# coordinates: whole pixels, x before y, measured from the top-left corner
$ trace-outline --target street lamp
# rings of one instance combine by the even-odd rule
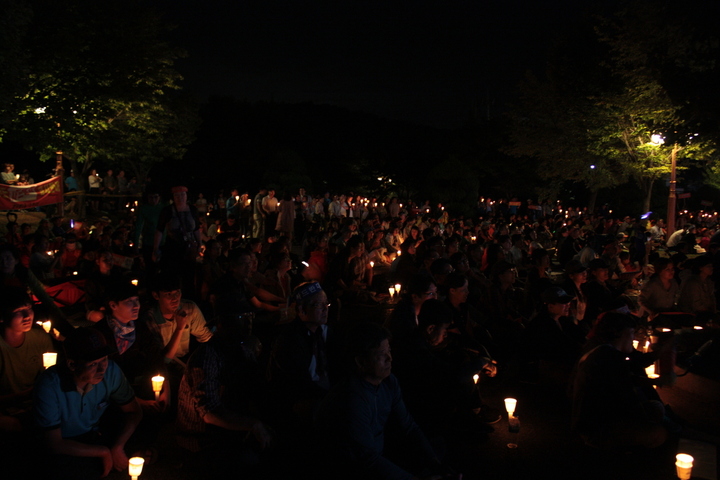
[[[668,238],[675,232],[676,214],[676,205],[677,201],[676,188],[676,166],[677,152],[679,151],[679,147],[677,143],[674,143],[671,153],[671,172],[669,188],[669,192],[667,212],[666,238]],[[664,144],[665,142],[664,138],[658,134],[653,134],[651,137],[651,143],[659,146]]]

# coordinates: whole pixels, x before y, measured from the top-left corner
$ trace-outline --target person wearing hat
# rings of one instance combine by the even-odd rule
[[[570,303],[574,299],[561,288],[553,286],[545,290],[541,296],[544,307],[536,317],[530,322],[526,331],[526,339],[527,351],[538,364],[541,381],[545,380],[553,384],[565,384],[572,369],[579,357],[584,339],[582,331],[570,316]]]
[[[125,450],[126,444],[142,419],[142,412],[131,387],[120,369],[108,356],[112,350],[101,333],[91,328],[79,328],[66,338],[63,346],[65,355],[58,364],[47,369],[37,382],[34,394],[34,413],[37,426],[41,429],[44,442],[53,460],[47,463],[48,473],[46,478],[58,478],[89,479],[107,476],[111,469],[124,470],[128,468],[128,457]],[[120,412],[118,429],[114,432],[101,430],[101,420],[111,404],[117,405]]]
[[[0,297],[0,432],[18,431],[22,430],[24,421],[31,407],[32,390],[37,378],[43,370],[42,353],[55,351],[50,336],[39,328],[34,328],[34,314],[31,301],[25,288],[5,286]]]
[[[294,289],[291,299],[295,306],[296,318],[282,330],[273,346],[269,366],[270,387],[274,393],[272,397],[279,400],[277,407],[281,416],[293,412],[302,420],[309,422],[314,405],[323,398],[329,389],[335,373],[335,365],[332,348],[334,344],[333,331],[327,324],[329,301],[319,282],[303,282]]]
[[[609,268],[603,259],[596,259],[591,261],[588,267],[588,280],[583,286],[583,292],[587,299],[587,306],[585,314],[585,320],[591,323],[597,318],[599,314],[607,310],[607,306],[614,301],[619,295],[609,283]]]
[[[138,395],[142,398],[154,398],[151,388],[150,378],[158,373],[167,377],[162,352],[163,348],[162,344],[150,331],[145,321],[137,321],[140,309],[140,302],[137,288],[128,281],[123,279],[110,286],[107,291],[107,305],[105,318],[97,322],[94,327],[103,334],[110,349],[110,356],[113,361],[118,364],[131,383],[138,391]],[[167,403],[169,389],[164,387],[160,400]]]

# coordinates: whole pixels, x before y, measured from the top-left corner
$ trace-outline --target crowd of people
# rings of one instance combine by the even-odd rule
[[[488,431],[500,418],[499,408],[484,399],[487,382],[534,382],[569,392],[574,432],[592,448],[657,447],[680,428],[653,388],[653,382],[669,381],[667,370],[658,380],[645,369],[675,354],[676,343],[662,329],[701,328],[711,331],[716,324],[719,233],[716,213],[681,214],[678,231],[666,239],[663,221],[614,216],[607,206],[596,214],[555,204],[479,199],[474,217],[453,218],[443,205],[352,195],[283,194],[279,201],[273,189],[260,188],[254,197],[234,189],[209,201],[201,194],[190,202],[188,187],[179,185],[164,193],[149,185],[139,205],[87,220],[43,219],[37,227],[16,224],[11,214],[0,256],[3,286],[0,302],[0,433],[4,443],[18,445],[44,440],[48,478],[97,478],[128,467],[128,456],[143,456],[149,464],[157,460],[159,431],[172,423],[178,444],[212,476],[232,468],[252,474],[272,468],[279,455],[305,473],[374,479],[451,478],[455,473],[443,459],[442,438]],[[58,363],[45,369],[42,356],[56,351]],[[119,178],[105,179],[101,188],[119,188]],[[152,379],[160,374],[164,380],[160,389]]]

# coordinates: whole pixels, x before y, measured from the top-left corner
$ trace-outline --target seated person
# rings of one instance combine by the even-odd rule
[[[640,304],[644,310],[648,312],[651,320],[664,312],[678,311],[675,305],[679,294],[679,285],[675,278],[675,267],[670,259],[666,258],[658,258],[654,263],[654,273],[650,279],[643,285],[639,299]]]
[[[565,384],[571,371],[579,358],[584,339],[583,331],[570,315],[570,302],[574,299],[559,287],[550,287],[540,296],[545,306],[542,310],[530,323],[525,333],[525,353],[533,360],[539,362],[540,374],[543,379],[555,384]]]
[[[385,430],[392,425],[402,439],[402,451],[408,454],[409,469],[417,472],[438,471],[441,467],[440,461],[422,432],[406,408],[397,379],[391,373],[392,357],[390,353],[389,332],[377,324],[361,322],[348,336],[347,352],[352,364],[353,371],[348,378],[334,387],[320,406],[316,422],[322,450],[333,464],[326,464],[331,473],[342,473],[345,478],[379,479],[414,479],[414,475],[388,457],[390,446],[385,444]]]
[[[281,419],[285,419],[285,413],[292,411],[297,419],[309,422],[315,405],[325,396],[330,387],[333,371],[333,357],[332,353],[333,335],[327,324],[329,306],[327,297],[318,282],[305,282],[294,289],[293,295],[297,316],[279,335],[273,347],[268,370],[270,379],[271,397],[277,402],[275,409]]]
[[[191,334],[199,343],[204,343],[212,339],[212,333],[207,327],[205,317],[195,302],[182,298],[181,279],[179,275],[172,273],[160,273],[155,280],[152,289],[152,297],[158,302],[145,314],[145,320],[149,329],[163,346],[162,353],[166,363],[174,362],[184,367],[184,361],[190,352],[190,340]]]
[[[134,393],[118,366],[107,357],[110,351],[104,337],[94,329],[79,328],[64,341],[64,359],[46,371],[37,382],[34,394],[34,411],[37,426],[42,430],[42,437],[53,460],[46,462],[48,471],[44,478],[65,479],[86,479],[106,477],[112,468],[120,471],[128,469],[128,457],[125,449],[128,441],[142,418],[142,412]],[[119,408],[117,429],[113,431],[101,429],[101,419],[111,403]]]
[[[699,320],[705,321],[715,316],[717,312],[717,308],[714,283],[712,277],[714,270],[712,256],[701,256],[692,260],[692,275],[685,280],[681,285],[678,303],[678,307],[682,311],[697,315]]]
[[[42,353],[55,351],[50,336],[39,328],[35,328],[33,307],[26,290],[20,287],[4,287],[0,296],[0,432],[21,431],[28,424],[27,419],[31,406],[32,389],[37,378],[43,371]]]
[[[128,281],[120,281],[108,289],[107,315],[92,327],[101,332],[110,348],[110,357],[121,369],[141,399],[155,399],[152,390],[151,377],[158,374],[168,377],[162,354],[162,345],[150,332],[146,322],[138,321],[140,303],[137,288]],[[169,388],[163,388],[159,403],[154,400],[141,400],[143,407],[159,407],[170,403]],[[164,384],[169,387],[169,381]]]
[[[642,387],[647,381],[646,377],[634,373],[634,363],[626,359],[634,353],[632,344],[636,322],[630,314],[607,313],[599,320],[595,334],[600,345],[584,355],[579,361],[573,389],[572,427],[588,445],[603,449],[635,447],[655,448],[663,444],[669,433],[663,424],[665,411],[662,403],[644,394]]]
[[[424,302],[429,299],[437,298],[437,288],[429,275],[421,274],[413,274],[406,285],[406,292],[393,310],[386,325],[395,340],[405,337],[413,333],[418,324],[418,316]]]
[[[248,337],[243,334],[244,325],[237,318],[225,317],[219,322],[217,332],[210,341],[201,345],[191,356],[179,389],[177,424],[180,435],[178,439],[181,446],[192,452],[204,452],[214,457],[209,464],[222,471],[229,461],[236,462],[239,455],[246,460],[270,445],[272,437],[267,426],[250,412],[257,408],[254,396],[259,386],[251,380],[257,370],[255,354],[246,348]],[[245,440],[251,436],[256,442],[256,449],[249,449]]]
[[[394,354],[395,372],[402,384],[407,405],[424,431],[440,435],[448,428],[453,429],[471,427],[477,422],[490,420],[490,408],[486,407],[487,412],[482,412],[483,406],[471,380],[474,374],[480,374],[484,371],[493,377],[495,373],[494,364],[489,359],[476,356],[458,361],[458,356],[447,348],[448,331],[453,321],[452,307],[435,299],[430,299],[424,303],[418,317],[419,325],[410,336],[393,341],[392,345]],[[480,409],[480,416],[473,415],[475,409]],[[499,415],[493,418],[490,423],[500,419]]]

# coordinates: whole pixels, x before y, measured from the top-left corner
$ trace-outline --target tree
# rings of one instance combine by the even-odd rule
[[[673,135],[683,142],[698,128],[697,119],[687,113],[688,95],[673,87],[679,78],[687,78],[713,66],[711,54],[713,42],[709,31],[696,29],[687,20],[688,5],[675,6],[670,2],[651,2],[633,0],[617,2],[620,6],[608,14],[596,15],[565,43],[560,43],[559,53],[552,57],[544,79],[524,82],[520,103],[514,110],[511,153],[518,155],[533,155],[539,159],[539,174],[560,183],[566,180],[583,182],[591,191],[620,184],[631,178],[636,182],[644,197],[643,211],[648,211],[654,182],[669,173],[669,149],[651,144],[652,134]],[[711,150],[700,143],[712,143],[712,137],[693,137],[693,146],[680,151],[688,158]]]
[[[22,87],[15,91],[11,102],[3,107],[3,113],[9,118],[8,135],[20,140],[39,154],[42,159],[49,159],[58,151],[63,151],[82,182],[97,157],[119,163],[141,177],[146,174],[150,164],[165,158],[182,156],[196,126],[192,109],[173,93],[179,90],[180,76],[172,66],[182,52],[170,46],[163,38],[168,29],[157,15],[135,2],[115,0],[96,2],[88,0],[38,0],[29,3],[33,13],[32,22],[21,41],[26,55]]]

